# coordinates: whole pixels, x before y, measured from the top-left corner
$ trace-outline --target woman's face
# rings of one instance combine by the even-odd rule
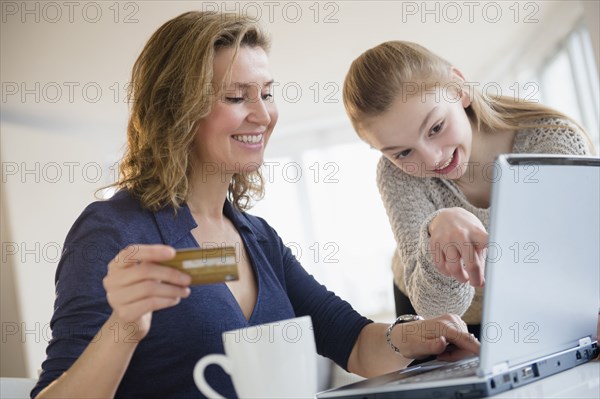
[[[219,50],[214,59],[214,82],[217,89],[216,99],[210,114],[199,122],[195,142],[197,159],[207,173],[218,173],[222,176],[229,176],[235,173],[251,172],[258,169],[263,161],[264,149],[276,123],[278,114],[271,92],[273,80],[269,72],[267,55],[261,47],[240,47],[235,61],[231,64],[234,50],[230,48]],[[227,68],[232,64],[230,80],[226,81]]]
[[[471,154],[472,134],[472,127],[464,109],[471,103],[467,95],[463,90],[462,95],[456,93],[455,89],[441,87],[436,90],[428,91],[406,98],[399,94],[388,110],[382,114],[368,119],[362,133],[363,139],[374,148],[379,150],[392,162],[409,175],[420,177],[437,177],[451,179],[458,179],[464,174]]]

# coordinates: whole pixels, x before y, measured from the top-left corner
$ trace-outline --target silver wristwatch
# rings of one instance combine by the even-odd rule
[[[397,353],[401,353],[400,352],[399,348],[395,346],[392,342],[391,337],[391,333],[394,327],[398,324],[416,321],[421,320],[425,320],[421,316],[410,314],[406,314],[404,315],[400,315],[388,328],[386,334],[386,339],[391,348]]]

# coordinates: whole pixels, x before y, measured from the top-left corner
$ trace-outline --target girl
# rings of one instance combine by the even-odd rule
[[[479,334],[480,317],[491,187],[491,165],[497,155],[503,153],[542,153],[588,155],[592,150],[591,142],[582,128],[569,117],[542,105],[502,96],[486,97],[471,86],[456,67],[418,44],[391,40],[366,51],[353,62],[345,79],[343,94],[345,108],[359,137],[383,155],[378,165],[377,182],[398,246],[392,262],[397,314],[416,312],[427,318],[449,312],[461,315],[475,334]]]

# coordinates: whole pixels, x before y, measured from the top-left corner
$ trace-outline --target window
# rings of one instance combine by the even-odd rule
[[[510,96],[540,103],[551,107],[570,116],[582,125],[590,135],[598,153],[600,149],[599,133],[600,129],[600,107],[598,71],[594,56],[590,37],[588,31],[583,24],[579,25],[542,56],[535,56],[531,58],[526,56],[531,48],[520,49],[514,57],[515,62],[503,71],[496,71],[497,76],[489,76],[488,80],[492,81],[497,79],[502,81],[501,92]],[[491,89],[495,86],[490,84]],[[491,94],[495,94],[492,89]]]
[[[540,101],[545,104],[569,115],[582,124],[591,136],[598,152],[599,146],[600,114],[599,84],[597,67],[594,57],[590,38],[587,29],[579,25],[559,46],[555,53],[542,62],[538,72],[540,84]]]
[[[352,304],[360,312],[368,316],[394,312],[391,265],[391,258],[396,245],[375,183],[376,167],[380,154],[357,139],[355,141],[321,147],[310,147],[296,153],[295,157],[266,159],[264,168],[267,190],[265,198],[257,203],[250,213],[263,217],[273,226],[306,270],[329,289]],[[346,130],[343,134],[352,138],[355,132]]]

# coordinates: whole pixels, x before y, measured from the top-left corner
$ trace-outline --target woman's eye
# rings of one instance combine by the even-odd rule
[[[432,133],[432,135],[438,134],[442,129],[444,124],[444,122],[442,122],[436,125],[431,129]]]
[[[404,150],[404,151],[394,154],[394,159],[396,159],[396,160],[405,158],[410,155],[411,151],[412,150]]]
[[[233,104],[237,104],[243,102],[244,100],[244,98],[242,97],[225,97],[226,101]]]
[[[272,101],[273,95],[271,93],[267,93],[262,95],[262,99],[266,101]]]

